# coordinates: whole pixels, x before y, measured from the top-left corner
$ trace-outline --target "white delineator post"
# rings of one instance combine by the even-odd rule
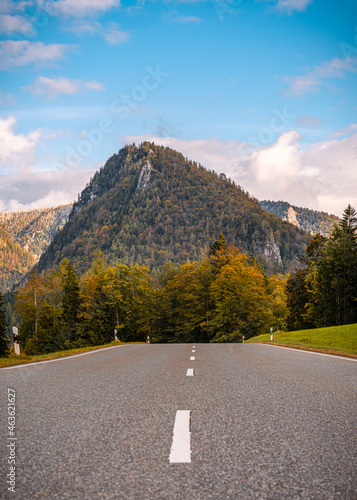
[[[14,350],[16,355],[20,355],[20,347],[18,337],[18,329],[17,327],[13,327],[14,345]]]
[[[270,341],[273,341],[273,327],[271,327],[270,330]]]

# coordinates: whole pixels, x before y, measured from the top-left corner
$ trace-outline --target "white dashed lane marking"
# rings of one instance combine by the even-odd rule
[[[193,376],[194,374],[193,373],[193,369],[187,369],[187,371],[186,375],[189,376]]]
[[[174,425],[172,442],[169,459],[170,463],[191,463],[191,448],[190,417],[190,410],[179,410],[176,412],[176,416]]]

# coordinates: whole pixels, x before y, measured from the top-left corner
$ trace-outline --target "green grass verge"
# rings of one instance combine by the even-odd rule
[[[273,342],[270,342],[270,334],[266,334],[255,337],[245,341],[251,343],[265,343],[310,349],[318,351],[346,355],[357,356],[357,324],[332,327],[304,330],[289,332],[274,332]]]
[[[0,368],[10,366],[30,363],[43,361],[48,360],[61,358],[73,355],[91,351],[113,346],[119,345],[132,344],[142,344],[145,342],[130,342],[126,343],[122,342],[115,341],[111,342],[111,343],[99,346],[91,346],[80,348],[74,349],[55,352],[46,354],[38,355],[31,355],[21,354],[18,356],[16,356],[13,350],[8,358],[0,358]]]

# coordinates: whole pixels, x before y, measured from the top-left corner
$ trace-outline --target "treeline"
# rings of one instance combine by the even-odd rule
[[[209,256],[201,261],[180,266],[170,263],[164,265],[159,275],[152,274],[147,267],[137,265],[107,265],[102,254],[98,255],[89,272],[80,280],[71,261],[64,259],[59,267],[42,276],[36,271],[31,272],[25,285],[20,288],[16,296],[15,309],[21,320],[19,331],[20,344],[27,354],[43,353],[77,347],[102,344],[113,341],[115,328],[120,341],[145,341],[149,335],[151,342],[212,342],[241,341],[243,335],[247,338],[268,331],[270,326],[284,328],[288,311],[286,306],[285,281],[283,277],[267,276],[254,259],[250,259],[236,248],[228,246],[222,236],[210,249]]]
[[[357,323],[357,215],[355,209],[348,205],[339,224],[335,226],[329,239],[318,233],[311,241],[302,260],[306,264],[304,269],[296,270],[295,275],[289,278],[287,282],[287,289],[288,305],[290,312],[288,319],[288,325],[290,330]]]
[[[104,344],[114,340],[114,328],[121,341],[145,341],[149,335],[151,342],[238,342],[268,331],[270,327],[290,330],[357,323],[357,213],[350,205],[328,239],[319,233],[311,240],[303,260],[305,268],[295,270],[295,274],[286,278],[281,275],[268,277],[255,258],[250,258],[235,247],[227,245],[222,235],[210,248],[208,256],[199,261],[180,265],[170,262],[163,265],[160,273],[153,272],[141,264],[109,266],[100,252],[88,272],[80,278],[72,264],[67,258],[57,267],[41,276],[35,269],[16,293],[14,309],[17,315],[22,349],[30,355],[78,347]],[[0,338],[6,327],[0,298]]]

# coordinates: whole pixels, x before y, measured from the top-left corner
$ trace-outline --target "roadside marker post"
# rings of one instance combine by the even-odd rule
[[[270,341],[273,341],[273,327],[271,327],[270,330]]]
[[[14,345],[14,350],[16,355],[20,355],[20,348],[18,334],[18,329],[17,327],[13,327],[13,331]]]

